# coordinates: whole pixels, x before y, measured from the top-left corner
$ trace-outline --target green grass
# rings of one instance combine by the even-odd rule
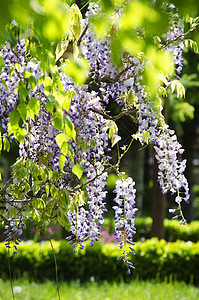
[[[121,284],[102,282],[103,283],[89,282],[81,285],[79,282],[65,283],[60,283],[60,292],[62,300],[87,300],[91,299],[93,300],[97,299],[102,300],[146,300],[150,299],[157,300],[172,300],[176,299],[181,300],[199,300],[199,289],[191,285],[187,285],[182,282],[178,282],[168,283],[164,282],[160,283],[154,282],[140,282],[136,280],[128,284],[120,283]],[[15,300],[58,300],[55,282],[49,281],[45,283],[30,283],[24,279],[12,281],[15,293]],[[12,296],[9,281],[4,281],[0,280],[0,300],[11,300]]]

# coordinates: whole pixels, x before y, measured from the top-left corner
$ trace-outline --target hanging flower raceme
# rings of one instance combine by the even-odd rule
[[[101,224],[102,225],[104,221],[103,217],[103,213],[107,211],[105,207],[105,203],[106,193],[105,189],[106,183],[106,179],[108,175],[105,171],[103,174],[104,169],[105,168],[98,163],[94,166],[88,163],[87,170],[87,178],[88,184],[86,189],[87,191],[86,196],[88,197],[87,206],[88,204],[88,209],[84,207],[84,203],[81,196],[79,203],[78,201],[77,205],[77,209],[73,211],[69,210],[68,213],[69,221],[71,225],[71,231],[72,235],[68,238],[69,243],[73,244],[74,252],[76,252],[78,243],[81,249],[85,248],[83,242],[89,240],[90,242],[89,246],[93,246],[96,240],[97,242],[100,235]]]
[[[156,157],[158,164],[158,179],[162,192],[163,193],[167,193],[169,190],[172,194],[176,194],[175,201],[178,205],[178,209],[182,224],[185,224],[185,220],[181,208],[181,203],[183,199],[187,203],[189,203],[189,197],[190,197],[187,179],[186,178],[183,173],[185,169],[186,165],[186,160],[181,160],[180,158],[184,150],[181,145],[177,140],[177,138],[173,130],[170,130],[166,124],[163,132],[159,132],[156,137],[156,146],[154,146],[156,153],[155,157]],[[173,213],[176,211],[172,209],[169,213]],[[176,218],[177,216],[173,217]]]
[[[128,261],[128,253],[133,254],[134,249],[132,248],[133,242],[133,236],[136,232],[135,224],[134,219],[135,221],[135,214],[137,210],[135,207],[135,195],[136,191],[134,187],[135,183],[131,177],[126,178],[128,179],[120,179],[116,181],[116,187],[114,191],[117,194],[113,201],[118,205],[112,207],[115,211],[115,218],[114,216],[115,224],[115,234],[117,239],[121,239],[119,246],[123,251],[122,256],[118,259],[123,259],[128,268],[130,273],[130,268],[134,268],[133,267],[132,263]],[[129,246],[130,251],[128,251],[128,247],[127,243]]]

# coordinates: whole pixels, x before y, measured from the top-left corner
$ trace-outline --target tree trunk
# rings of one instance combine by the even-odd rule
[[[132,146],[128,153],[126,155],[124,159],[121,164],[121,170],[125,171],[128,175],[132,177],[135,182],[136,194],[136,206],[138,209],[137,214],[136,212],[136,217],[141,217],[142,215],[143,202],[144,190],[144,173],[145,153],[145,149],[142,149],[142,147],[140,143],[136,141],[134,141]]]
[[[152,202],[152,217],[153,221],[152,226],[152,237],[156,237],[159,239],[164,239],[165,235],[164,223],[165,213],[166,199],[166,195],[161,192],[158,181],[157,180],[158,171],[158,167],[156,159],[155,158],[153,169],[153,183]]]
[[[160,189],[159,184],[157,180],[158,176],[158,167],[156,159],[154,154],[153,176],[153,181],[152,202],[152,216],[153,220],[152,227],[152,237],[156,237],[160,239],[164,239],[165,235],[164,224],[165,213],[166,203],[166,194],[162,194],[161,190]],[[168,99],[166,96],[164,99],[164,103],[163,114],[165,118],[166,124],[168,120]]]

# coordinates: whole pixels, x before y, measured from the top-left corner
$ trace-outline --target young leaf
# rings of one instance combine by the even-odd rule
[[[48,112],[50,112],[52,115],[54,108],[54,103],[53,103],[49,101],[48,100],[45,106]]]
[[[39,100],[35,98],[31,98],[28,104],[30,110],[31,109],[37,117],[38,113],[39,114],[40,105],[40,101]]]
[[[22,143],[27,133],[27,131],[23,128],[19,127],[15,133],[16,138],[20,144],[21,143]]]
[[[27,118],[27,112],[28,114],[27,109],[27,105],[23,102],[21,102],[17,107],[17,109],[20,115],[22,120],[25,121]]]
[[[4,137],[3,138],[4,152],[6,150],[8,153],[10,149],[10,143],[8,139]]]
[[[59,166],[61,170],[63,170],[65,162],[65,158],[66,159],[64,155],[61,154],[59,158]]]
[[[9,115],[9,122],[11,126],[12,127],[16,125],[16,123],[17,125],[20,119],[20,116],[18,112],[19,111],[14,110],[10,112]]]
[[[68,138],[66,134],[64,133],[59,133],[55,138],[56,142],[60,149],[61,149],[63,143],[68,141]]]
[[[83,169],[82,165],[81,165],[77,163],[77,164],[74,165],[72,169],[72,171],[78,178],[79,180],[81,178],[83,173]]]
[[[76,61],[68,60],[64,66],[63,69],[63,71],[71,77],[72,77],[73,80],[80,85],[84,84],[86,80],[87,76],[87,72],[89,71],[89,66],[87,60],[83,58],[81,58]]]
[[[73,138],[75,141],[76,137],[76,132],[74,126],[74,125],[69,117],[67,116],[65,120],[64,121],[64,127],[63,129],[65,133],[66,133],[69,138]]]
[[[171,92],[173,93],[176,88],[177,94],[178,99],[180,97],[185,97],[185,89],[182,83],[178,80],[174,80],[170,82],[168,86],[170,85],[171,87]]]
[[[18,86],[18,93],[20,101],[21,102],[26,102],[26,99],[29,94],[29,92],[26,87],[25,84],[25,82],[20,82]]]
[[[55,114],[54,112],[53,115],[53,119],[52,124],[57,130],[61,131],[63,127],[63,114],[61,110],[56,110]]]

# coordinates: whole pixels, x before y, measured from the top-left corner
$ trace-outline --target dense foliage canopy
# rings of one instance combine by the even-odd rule
[[[136,196],[135,183],[132,178],[126,178],[120,170],[120,162],[135,140],[139,140],[143,147],[149,144],[153,145],[158,166],[158,180],[163,193],[172,192],[177,206],[169,211],[184,225],[185,221],[181,208],[181,201],[189,202],[189,190],[187,180],[184,175],[187,160],[182,160],[183,149],[177,140],[175,133],[166,123],[162,112],[168,89],[177,93],[177,97],[185,97],[185,90],[180,80],[181,71],[183,67],[183,49],[189,46],[197,53],[197,43],[190,39],[190,35],[198,26],[199,18],[193,14],[197,8],[197,1],[192,1],[193,6],[189,5],[191,1],[176,1],[172,4],[159,1],[100,1],[90,2],[84,17],[76,4],[67,4],[60,0],[40,1],[13,1],[9,5],[4,3],[5,14],[0,23],[2,29],[0,56],[1,69],[0,78],[0,117],[1,131],[0,146],[3,151],[10,151],[10,143],[16,141],[19,146],[19,156],[12,168],[11,179],[1,187],[1,219],[5,227],[6,246],[10,247],[13,240],[15,252],[23,234],[24,221],[37,222],[38,230],[47,228],[50,222],[58,222],[70,232],[69,241],[76,250],[84,247],[84,241],[89,240],[91,246],[98,240],[106,206],[106,180],[109,171],[114,171],[119,177],[116,183],[114,204],[115,218],[115,234],[119,241],[119,246],[122,250],[121,257],[128,267],[134,267],[128,259],[129,253],[133,254],[133,236],[136,230],[134,223],[136,208],[135,200]],[[129,144],[121,146],[116,120],[128,115],[136,130]],[[117,146],[117,162],[113,163],[110,149]],[[110,111],[111,102],[117,110]],[[193,15],[183,16],[185,10]]]

